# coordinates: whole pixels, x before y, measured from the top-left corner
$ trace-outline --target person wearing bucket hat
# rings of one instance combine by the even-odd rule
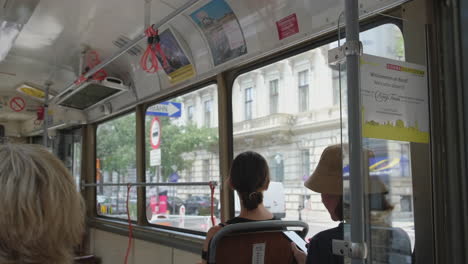
[[[298,250],[296,246],[292,243],[292,248],[298,264],[307,263],[307,264],[314,263],[339,264],[343,263],[343,257],[332,254],[332,240],[335,239],[343,240],[343,222],[344,218],[343,213],[343,164],[342,147],[346,148],[348,145],[336,145],[328,146],[323,152],[317,167],[311,176],[304,183],[305,187],[313,191],[321,194],[322,202],[329,213],[332,221],[341,221],[337,227],[323,231],[317,234],[310,240],[307,255],[303,252]],[[384,196],[388,191],[382,181],[375,177],[369,178],[369,185],[368,192],[371,210],[382,211],[387,211],[393,209],[388,203]],[[366,150],[367,158],[372,158],[374,155],[372,151]]]
[[[322,198],[322,202],[328,211],[333,221],[343,221],[343,214],[342,191],[343,187],[342,172],[343,168],[342,163],[342,154],[341,145],[333,145],[326,148],[323,152],[316,168],[311,176],[304,183],[305,187],[313,191],[320,193]],[[331,264],[339,264],[343,263],[343,257],[339,256],[333,255],[332,250],[332,239],[343,239],[343,223],[340,223],[337,227],[323,231],[315,235],[310,241],[307,254],[299,250],[293,243],[292,248],[295,257],[298,264],[310,263]]]

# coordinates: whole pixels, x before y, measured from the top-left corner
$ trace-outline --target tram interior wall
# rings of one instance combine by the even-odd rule
[[[128,264],[145,263],[171,264],[194,263],[200,260],[199,255],[169,247],[137,239],[134,239],[128,260]],[[90,249],[91,253],[99,257],[103,264],[111,264],[123,262],[126,252],[126,248],[128,241],[128,237],[96,229],[90,229]]]

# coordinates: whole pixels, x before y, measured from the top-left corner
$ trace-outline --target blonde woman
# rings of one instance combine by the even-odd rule
[[[80,242],[84,228],[84,203],[76,188],[73,178],[61,162],[44,148],[37,145],[21,145],[8,144],[0,146],[0,263],[25,264],[42,263],[55,264],[72,263],[72,249]]]

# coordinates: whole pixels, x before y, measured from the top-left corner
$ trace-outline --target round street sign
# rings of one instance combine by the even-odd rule
[[[161,126],[160,121],[158,117],[154,117],[151,124],[150,137],[150,142],[153,149],[158,149],[160,145],[161,137]]]
[[[10,100],[10,107],[13,111],[18,112],[20,112],[24,110],[26,106],[26,103],[24,99],[20,97],[15,97]]]

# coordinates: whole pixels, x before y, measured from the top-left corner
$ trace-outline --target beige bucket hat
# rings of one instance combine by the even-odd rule
[[[312,175],[305,181],[304,186],[313,191],[320,193],[342,195],[343,191],[343,165],[342,148],[341,144],[327,146],[322,154],[318,164]],[[384,194],[388,193],[388,190],[383,182],[377,177],[369,177],[368,188],[367,193],[374,194],[381,193],[379,194]],[[367,154],[369,158],[374,156],[373,152],[367,149]],[[347,148],[347,145],[343,145],[343,148]]]
[[[329,146],[324,150],[322,154],[319,162],[315,170],[311,176],[305,181],[304,185],[311,190],[319,193],[323,193],[341,195],[343,192],[343,187],[342,172],[343,168],[342,157],[342,153],[341,144]]]

